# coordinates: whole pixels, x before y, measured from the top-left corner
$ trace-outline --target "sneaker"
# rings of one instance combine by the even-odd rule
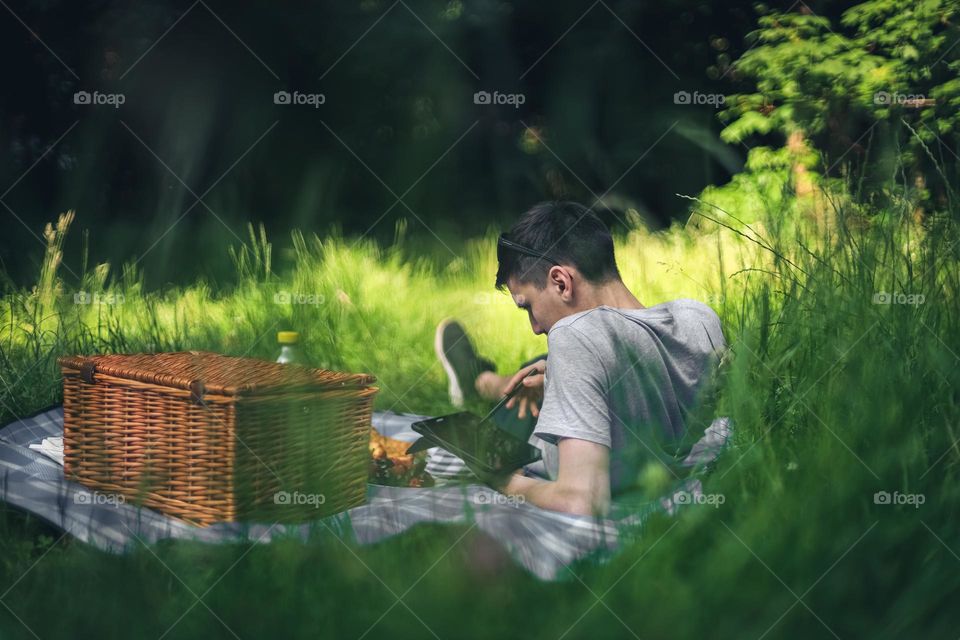
[[[476,398],[475,380],[482,371],[495,371],[493,363],[480,357],[476,352],[462,325],[454,320],[445,318],[437,327],[435,335],[435,351],[449,379],[448,390],[450,401],[457,408],[463,407],[465,400]]]

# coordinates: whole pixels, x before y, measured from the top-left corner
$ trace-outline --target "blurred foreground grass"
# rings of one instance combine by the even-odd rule
[[[288,637],[645,637],[956,637],[960,573],[958,403],[960,347],[956,229],[949,215],[929,216],[924,227],[902,224],[893,210],[855,218],[839,204],[825,224],[771,220],[746,226],[713,211],[733,229],[707,224],[654,234],[639,227],[617,240],[618,260],[626,282],[646,306],[682,296],[705,300],[719,312],[734,356],[722,382],[718,411],[734,419],[736,440],[705,484],[705,491],[726,496],[720,507],[690,507],[674,519],[658,516],[610,562],[583,561],[559,584],[541,584],[511,565],[469,527],[424,527],[372,547],[353,548],[322,534],[306,545],[287,540],[267,545],[160,544],[117,558],[90,549],[11,512],[0,518],[4,637]],[[461,317],[483,351],[505,372],[546,348],[507,296],[493,291],[495,234],[450,247],[449,260],[417,259],[416,242],[399,225],[395,244],[387,249],[342,238],[307,238],[295,233],[289,253],[279,256],[255,229],[248,244],[232,249],[238,281],[147,292],[133,267],[112,278],[105,266],[85,269],[78,289],[62,283],[58,247],[69,221],[48,230],[48,258],[35,290],[5,293],[0,325],[0,361],[4,422],[60,400],[55,356],[71,352],[204,349],[273,359],[277,329],[300,329],[309,356],[318,366],[375,373],[381,381],[377,408],[426,413],[447,411],[445,378],[432,353],[433,327],[445,315]],[[905,495],[922,496],[922,505],[894,504]]]

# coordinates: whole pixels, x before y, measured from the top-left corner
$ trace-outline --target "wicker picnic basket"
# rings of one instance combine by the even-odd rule
[[[199,525],[234,521],[303,522],[334,513],[365,502],[370,423],[375,377],[364,374],[347,374],[206,352],[72,356],[58,358],[64,381],[64,468],[66,477],[98,491],[122,494],[129,500]]]

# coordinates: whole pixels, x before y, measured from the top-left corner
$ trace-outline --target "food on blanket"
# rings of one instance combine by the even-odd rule
[[[394,486],[420,487],[433,485],[433,480],[425,470],[426,462],[426,454],[406,454],[409,443],[384,436],[371,427],[369,448],[370,452],[370,459],[368,477],[370,482]]]

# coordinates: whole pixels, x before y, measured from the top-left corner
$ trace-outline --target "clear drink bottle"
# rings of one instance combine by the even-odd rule
[[[295,364],[303,366],[307,366],[306,360],[303,355],[299,347],[299,333],[295,331],[280,331],[277,335],[277,340],[281,348],[277,362],[284,364]]]

